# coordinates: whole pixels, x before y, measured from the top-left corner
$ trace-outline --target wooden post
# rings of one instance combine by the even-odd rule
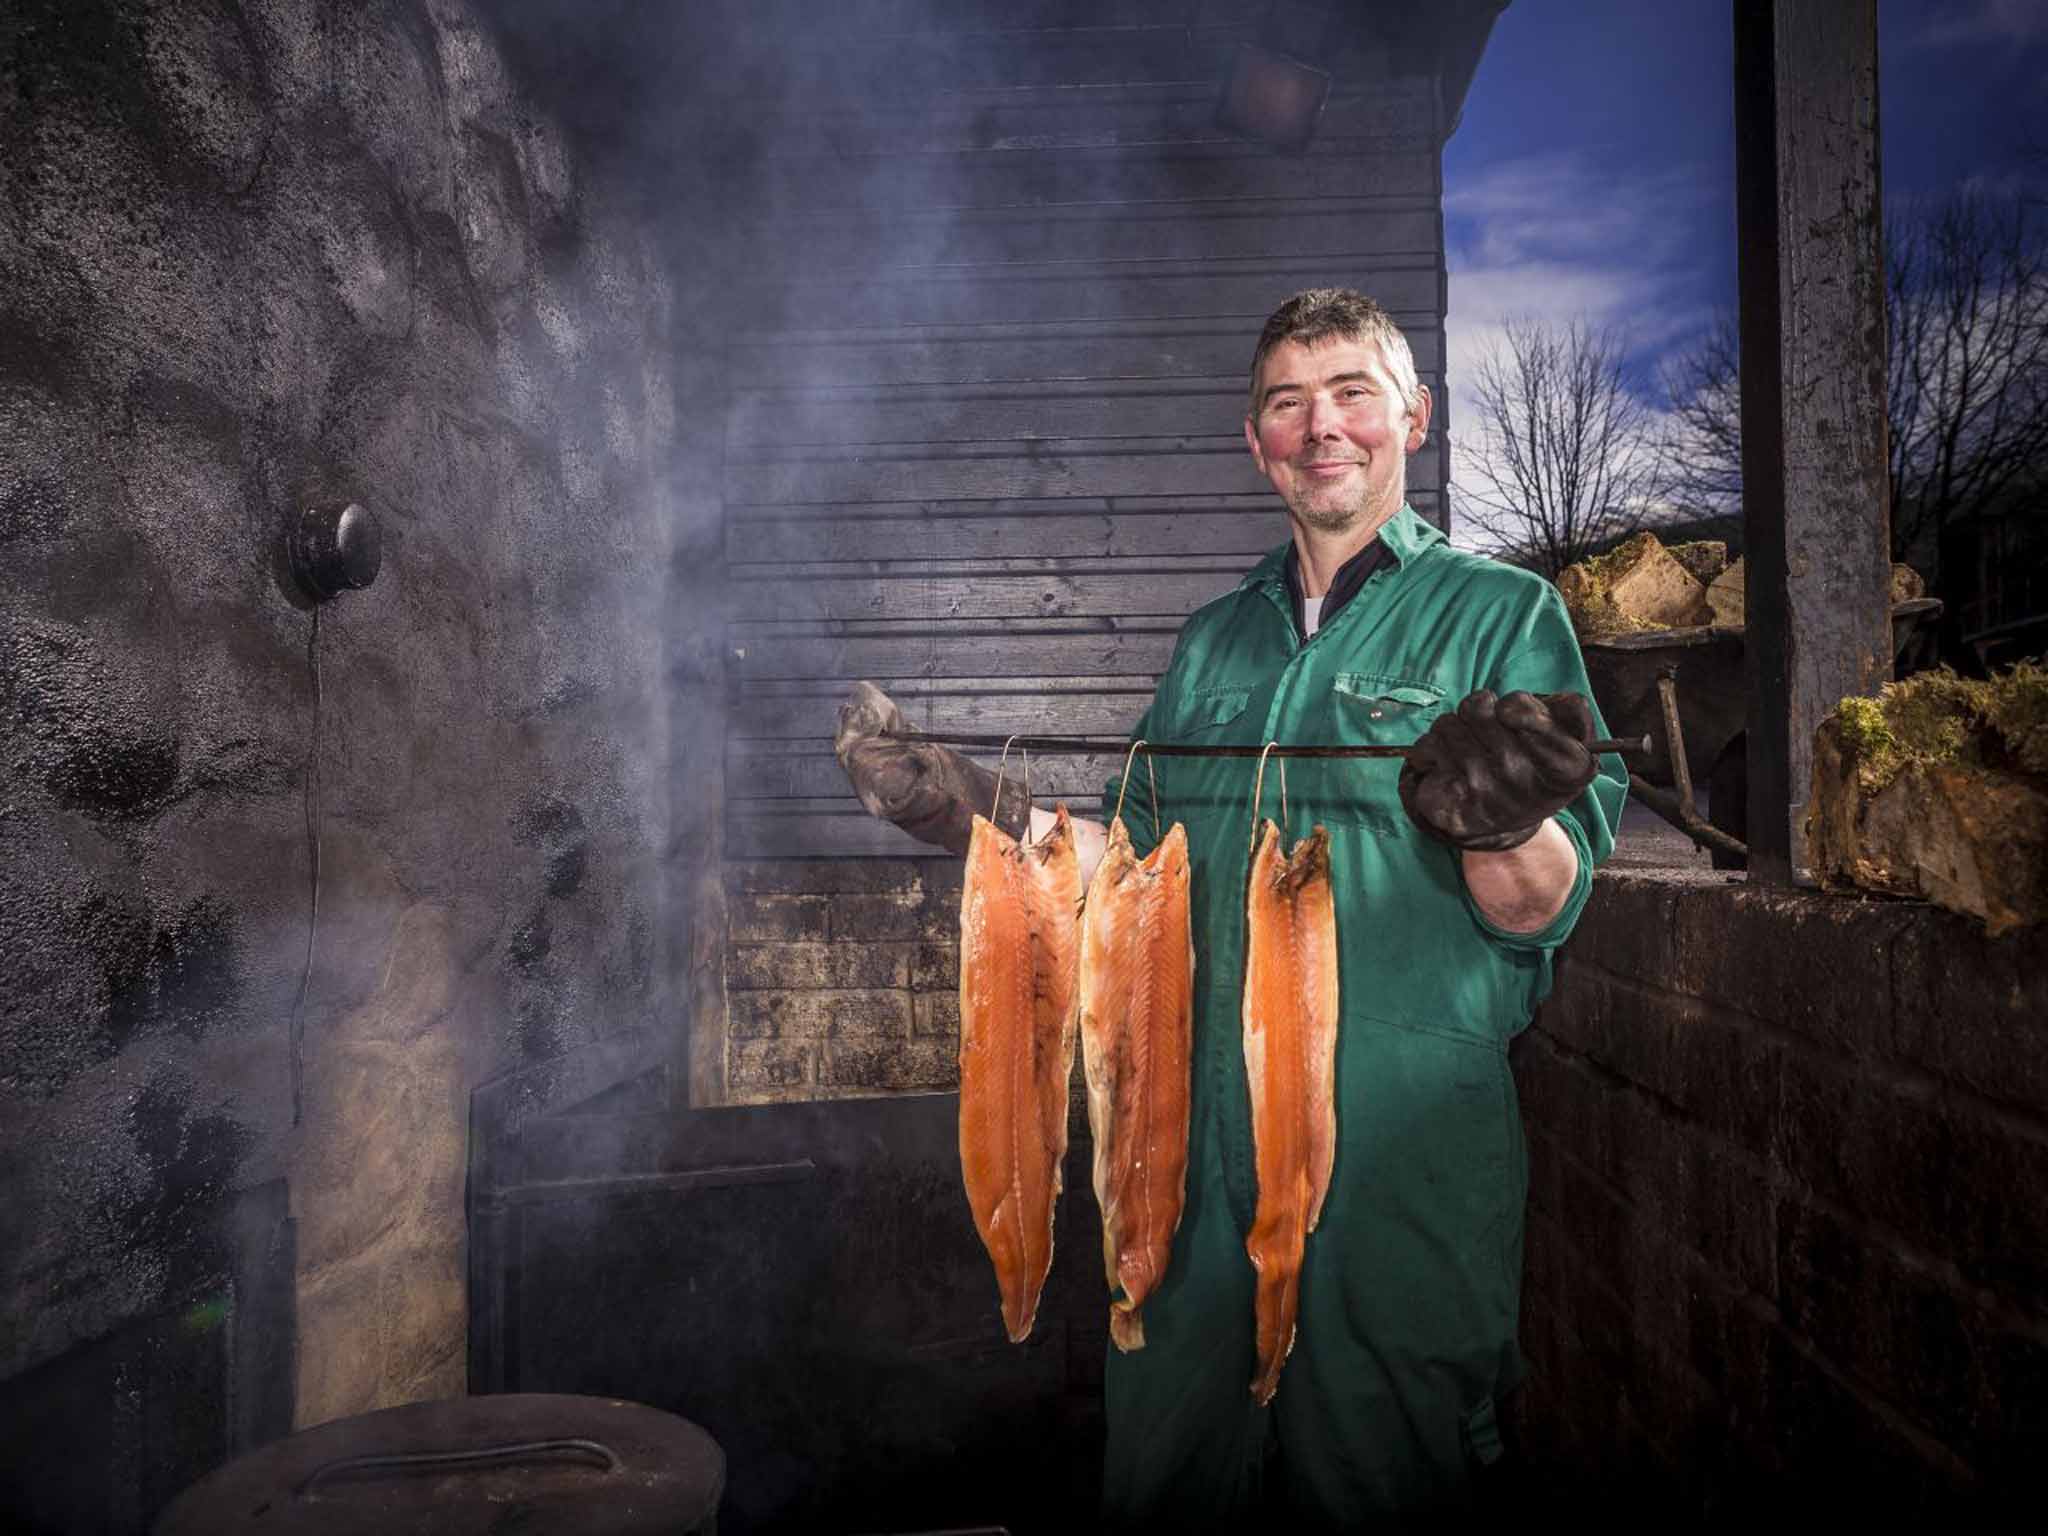
[[[1804,860],[1802,832],[1815,727],[1842,696],[1871,693],[1891,676],[1883,233],[1880,208],[1876,0],[1734,0],[1743,471],[1750,711],[1747,740],[1749,872],[1753,880],[1788,885]]]

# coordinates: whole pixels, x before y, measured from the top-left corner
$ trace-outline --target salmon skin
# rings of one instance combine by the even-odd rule
[[[1250,1390],[1260,1405],[1270,1402],[1295,1336],[1305,1237],[1316,1228],[1330,1181],[1336,1142],[1334,1059],[1338,1022],[1338,961],[1327,830],[1320,826],[1283,858],[1278,826],[1265,819],[1255,845],[1248,883],[1243,1028],[1257,1179],[1257,1204],[1246,1247],[1257,1273],[1255,1303],[1257,1368]]]
[[[1189,1134],[1194,958],[1190,921],[1190,872],[1185,829],[1177,822],[1145,861],[1136,860],[1121,817],[1111,823],[1107,849],[1088,888],[1081,927],[1080,1028],[1094,1150],[1093,1182],[1103,1222],[1105,1268],[1112,1295],[1109,1332],[1118,1349],[1129,1352],[1145,1345],[1140,1308],[1164,1277],[1172,1241],[1183,1212]]]
[[[996,1269],[1006,1335],[1021,1343],[1031,1330],[1052,1257],[1054,1212],[1067,1142],[1068,1092],[1075,1042],[1081,882],[1067,810],[1059,805],[1054,827],[1037,844],[1022,845],[981,816],[973,820],[961,912],[960,985],[960,1152],[964,1179],[976,1227]]]

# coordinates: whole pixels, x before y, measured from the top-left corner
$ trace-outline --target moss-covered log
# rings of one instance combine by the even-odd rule
[[[1813,791],[1806,824],[1809,858],[1817,876],[1828,889],[1860,889],[1921,898],[1980,918],[1993,937],[2048,918],[2048,669],[2023,664],[1986,682],[1963,679],[1944,669],[1885,686],[1877,698],[1848,698],[1822,723],[1815,740]]]

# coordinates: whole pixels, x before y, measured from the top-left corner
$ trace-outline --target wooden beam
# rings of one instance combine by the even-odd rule
[[[1803,862],[1803,823],[1815,726],[1844,695],[1871,693],[1890,676],[1884,276],[1879,165],[1876,0],[1734,0],[1744,508],[1748,589],[1746,656],[1749,670],[1748,789],[1751,879],[1791,884]]]

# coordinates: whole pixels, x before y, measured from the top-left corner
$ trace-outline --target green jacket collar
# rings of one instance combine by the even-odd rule
[[[1377,536],[1393,554],[1398,565],[1405,568],[1413,558],[1433,544],[1445,542],[1445,535],[1433,525],[1421,519],[1405,501],[1398,512],[1381,527]],[[1284,592],[1286,558],[1292,541],[1282,544],[1267,554],[1239,585],[1243,588],[1271,586]]]

